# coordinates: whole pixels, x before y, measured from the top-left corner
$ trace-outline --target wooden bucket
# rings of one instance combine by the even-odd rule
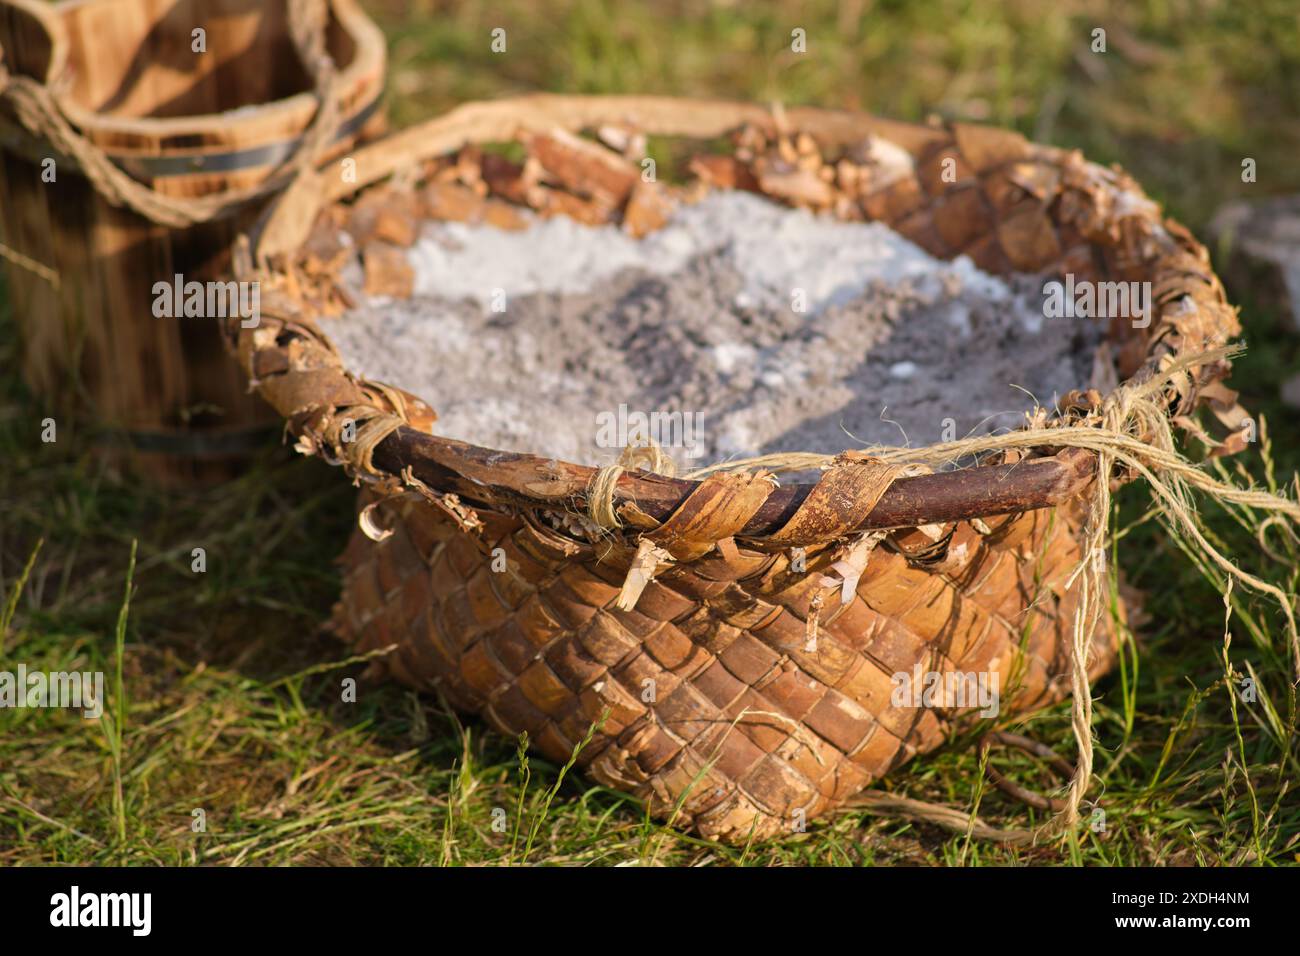
[[[255,0],[75,0],[54,4],[22,0],[0,0],[0,39],[5,73],[0,76],[0,250],[7,263],[10,299],[24,339],[23,373],[47,414],[76,413],[94,425],[99,446],[165,484],[226,478],[264,438],[278,417],[248,390],[222,348],[218,323],[200,318],[158,318],[158,282],[210,282],[228,274],[231,242],[255,220],[269,196],[292,180],[294,164],[314,166],[382,130],[383,36],[352,0],[259,2]]]

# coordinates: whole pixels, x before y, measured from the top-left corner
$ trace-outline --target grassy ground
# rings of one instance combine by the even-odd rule
[[[808,833],[749,848],[722,848],[658,828],[628,799],[535,758],[522,762],[514,743],[395,686],[364,687],[357,705],[339,702],[338,679],[361,670],[322,629],[339,582],[328,557],[341,550],[351,523],[352,489],[328,466],[271,448],[241,480],[217,489],[163,494],[104,469],[67,427],[56,445],[39,441],[40,406],[9,373],[0,387],[0,594],[19,594],[10,626],[0,627],[0,669],[102,670],[110,675],[109,718],[97,722],[55,710],[0,711],[0,862],[434,864],[661,862],[683,864],[1293,863],[1300,858],[1300,802],[1285,793],[1298,776],[1295,698],[1278,614],[1236,592],[1225,653],[1223,589],[1144,516],[1140,492],[1125,494],[1119,560],[1132,582],[1149,591],[1149,617],[1123,670],[1096,686],[1099,785],[1108,827],[1060,847],[1011,850],[860,812],[812,825]],[[479,3],[367,2],[390,36],[392,116],[403,124],[467,99],[536,89],[734,96],[857,107],[912,120],[934,115],[998,123],[1124,166],[1197,231],[1223,199],[1300,191],[1300,27],[1289,2],[1011,3],[977,0],[817,3],[560,1]],[[1300,463],[1300,428],[1275,402],[1282,373],[1297,368],[1298,339],[1283,334],[1269,305],[1236,288],[1251,348],[1235,379],[1248,405],[1266,415],[1274,464],[1257,444],[1239,462],[1256,482],[1284,482]],[[992,822],[1024,826],[1033,814],[980,784],[979,763],[968,745],[923,757],[883,785],[901,794],[971,808]],[[1260,553],[1247,515],[1207,511],[1210,526],[1245,566],[1296,592],[1296,554],[1277,564]],[[1066,708],[1055,707],[1020,728],[1064,754],[1072,754]],[[1247,705],[1228,690],[1227,666],[1259,677],[1260,700]],[[1007,773],[1033,789],[1046,785],[1039,767],[1002,756]],[[18,365],[13,323],[0,319],[4,369]],[[489,30],[507,28],[507,53],[489,52]],[[789,53],[791,29],[807,30],[808,54]],[[1093,28],[1107,29],[1108,53],[1088,51]],[[190,571],[190,548],[207,549],[207,573]],[[1257,160],[1258,183],[1241,182],[1242,158]],[[491,828],[495,808],[511,821],[504,834]],[[194,833],[195,810],[203,810],[206,832]],[[128,573],[135,588],[122,624]]]

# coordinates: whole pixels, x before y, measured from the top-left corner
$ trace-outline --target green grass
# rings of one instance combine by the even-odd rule
[[[1118,558],[1130,582],[1148,591],[1147,618],[1118,670],[1096,685],[1097,784],[1108,828],[1062,846],[1010,849],[859,811],[810,825],[808,833],[749,847],[719,847],[653,824],[633,800],[552,765],[441,704],[392,685],[361,684],[356,704],[342,702],[342,680],[365,670],[325,629],[339,583],[329,557],[341,551],[352,522],[353,488],[328,466],[271,448],[238,480],[218,488],[165,494],[112,472],[79,440],[77,422],[61,422],[58,443],[40,442],[41,408],[11,373],[0,384],[0,603],[14,596],[0,627],[0,669],[99,670],[113,676],[102,722],[59,710],[0,710],[0,863],[657,864],[1294,864],[1300,855],[1296,697],[1278,613],[1235,589],[1225,648],[1224,585],[1147,517],[1140,488],[1121,495]],[[1300,191],[1300,26],[1288,2],[996,3],[991,0],[781,4],[726,2],[386,2],[366,4],[391,38],[391,116],[402,125],[471,98],[537,90],[693,94],[853,107],[913,120],[933,115],[998,123],[1124,166],[1196,231],[1224,199]],[[1300,338],[1284,333],[1269,305],[1236,288],[1250,349],[1234,377],[1248,407],[1266,414],[1269,437],[1226,466],[1263,485],[1284,485],[1300,463],[1300,427],[1277,405],[1277,383],[1300,365]],[[979,758],[966,735],[884,781],[887,790],[968,810],[1002,826],[1029,826],[1040,818],[981,781]],[[1204,516],[1217,539],[1245,567],[1297,592],[1297,549],[1274,535],[1269,542],[1286,560],[1271,561],[1255,541],[1256,516],[1210,508]],[[1028,718],[1018,729],[1072,757],[1067,706]],[[992,759],[1022,785],[1042,790],[1051,780],[1033,759],[998,751]],[[0,319],[4,369],[19,367],[14,324]],[[1243,673],[1257,678],[1258,701],[1241,702],[1228,682]],[[1106,27],[1110,53],[1088,53],[1090,30]],[[508,53],[490,53],[489,30],[507,28]],[[789,53],[792,28],[807,30],[808,54]],[[1257,159],[1259,182],[1241,183],[1242,158]],[[207,549],[207,572],[190,571],[190,550]]]

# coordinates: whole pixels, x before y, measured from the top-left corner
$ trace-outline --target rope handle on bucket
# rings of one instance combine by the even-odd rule
[[[158,225],[181,229],[224,217],[250,201],[278,191],[314,167],[323,148],[333,139],[341,122],[335,92],[337,69],[324,44],[329,9],[326,0],[288,0],[288,25],[295,48],[314,81],[314,92],[318,104],[316,114],[296,149],[275,172],[255,186],[195,198],[166,196],[126,174],[107,154],[72,125],[61,108],[50,81],[63,62],[62,34],[48,15],[26,5],[22,8],[41,21],[53,40],[50,74],[44,82],[10,71],[5,62],[5,51],[0,46],[0,99],[9,105],[28,132],[45,139],[60,152],[73,158],[106,201],[115,206],[128,208]]]

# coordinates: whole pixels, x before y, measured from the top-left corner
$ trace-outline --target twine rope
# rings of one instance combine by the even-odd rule
[[[589,485],[586,496],[588,517],[602,528],[613,530],[622,527],[622,521],[615,509],[615,499],[618,480],[628,468],[642,468],[650,472],[671,477],[676,475],[676,463],[657,442],[647,436],[642,438],[643,444],[630,444],[624,447],[617,461],[598,470]]]
[[[369,476],[378,474],[373,463],[373,454],[378,445],[392,434],[408,423],[400,406],[397,414],[390,414],[371,405],[354,405],[342,408],[331,418],[325,428],[325,436],[328,443],[355,472]],[[351,439],[345,439],[343,432],[349,421],[355,427],[355,436]]]
[[[52,89],[30,77],[12,74],[4,64],[0,49],[0,99],[8,104],[24,127],[37,138],[47,141],[58,153],[73,158],[102,197],[113,206],[128,208],[156,224],[181,229],[227,216],[248,202],[276,192],[316,165],[317,157],[336,134],[340,120],[335,90],[337,77],[334,64],[326,52],[324,36],[327,13],[325,0],[288,0],[289,31],[305,67],[316,83],[317,112],[295,151],[281,167],[257,185],[199,197],[167,196],[129,176],[99,147],[69,123]]]

